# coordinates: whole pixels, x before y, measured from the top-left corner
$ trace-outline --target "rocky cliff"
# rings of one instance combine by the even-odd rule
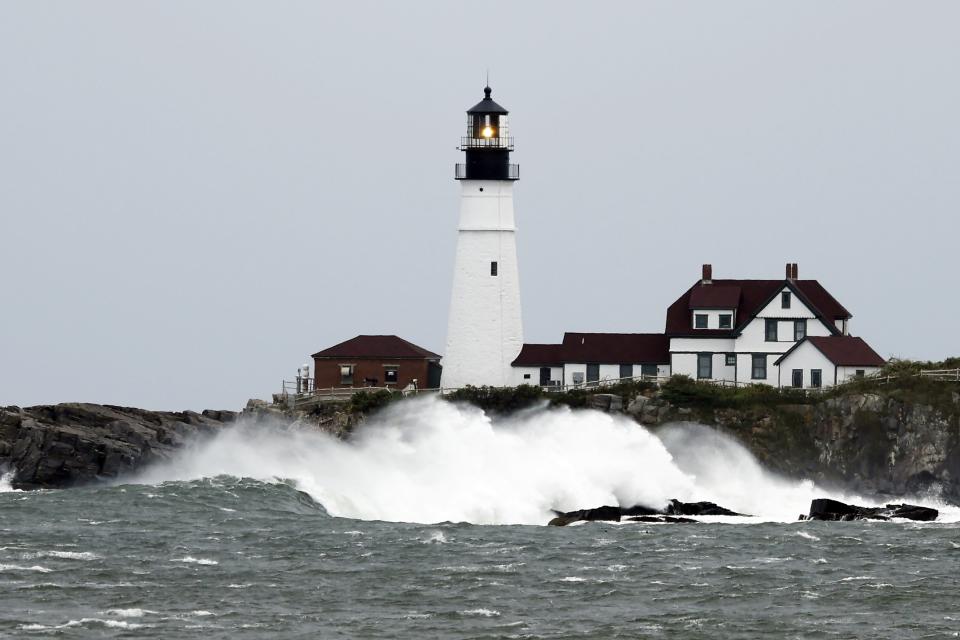
[[[660,425],[685,420],[711,425],[735,437],[750,449],[766,467],[791,477],[810,478],[825,486],[847,489],[874,496],[938,494],[950,502],[960,504],[960,384],[929,383],[926,388],[892,386],[854,389],[798,403],[746,403],[737,407],[713,407],[691,402],[683,404],[668,399],[669,393],[638,395],[624,409],[639,422],[654,430]]]
[[[18,407],[0,407],[0,466],[14,471],[12,483],[16,488],[59,487],[76,485],[99,478],[112,477],[134,470],[149,462],[168,457],[188,439],[215,432],[234,420],[237,414],[229,411],[179,412],[155,412],[132,408],[79,403],[70,403],[52,406]]]

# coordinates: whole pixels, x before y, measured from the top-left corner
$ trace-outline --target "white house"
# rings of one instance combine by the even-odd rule
[[[702,277],[668,308],[664,334],[565,333],[562,344],[525,344],[513,363],[513,384],[538,384],[545,386],[590,384],[629,377],[683,374],[696,379],[777,386],[817,387],[834,385],[854,376],[874,373],[885,361],[861,339],[849,335],[850,314],[817,280],[800,280],[796,263],[787,264],[783,280],[712,279],[712,265],[703,265]]]
[[[850,379],[876,373],[886,362],[860,337],[841,336],[815,337],[811,336],[797,343],[776,361],[779,374],[779,385],[801,388],[820,388],[842,383]]]
[[[742,383],[763,383],[775,386],[792,386],[792,360],[781,362],[785,354],[806,339],[817,339],[816,344],[853,344],[849,341],[822,342],[821,338],[849,337],[850,314],[817,280],[799,280],[797,264],[786,264],[785,278],[781,280],[751,280],[713,279],[711,265],[703,265],[702,278],[672,304],[667,310],[666,333],[670,340],[671,372],[699,379],[728,381]],[[874,357],[868,358],[869,368],[883,365],[882,359],[861,340],[857,339]],[[829,379],[821,374],[821,384],[827,386],[839,380],[831,373]],[[807,376],[801,379],[802,386],[811,386],[811,367],[807,367]],[[789,378],[780,373],[789,365],[791,374]],[[807,353],[805,348],[798,359]]]
[[[663,334],[583,333],[566,332],[562,344],[525,344],[519,355],[513,362],[515,384],[537,384],[544,386],[593,384],[638,376],[663,377],[670,375],[669,358],[669,339]]]

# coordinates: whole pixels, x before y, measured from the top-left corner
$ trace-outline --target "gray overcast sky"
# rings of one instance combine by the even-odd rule
[[[526,341],[557,342],[565,331],[662,331],[666,307],[697,278],[701,262],[713,262],[715,277],[782,278],[785,261],[798,261],[801,277],[818,279],[855,315],[851,328],[884,355],[937,359],[958,353],[957,255],[960,195],[960,2],[644,2],[567,4],[555,2],[48,2],[1,0],[0,19],[0,404],[93,401],[163,408],[239,407],[248,397],[269,397],[310,353],[360,333],[395,333],[440,353],[444,345],[459,201],[452,170],[467,108],[480,99],[487,67],[496,100],[509,109],[523,176],[515,191]]]

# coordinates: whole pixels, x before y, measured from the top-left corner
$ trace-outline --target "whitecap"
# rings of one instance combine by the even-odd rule
[[[189,556],[173,560],[174,562],[178,562],[194,564],[203,565],[217,565],[220,563],[216,560],[201,558],[196,558]]]
[[[40,551],[33,555],[36,557],[48,557],[64,559],[79,560],[95,560],[101,557],[91,552],[81,552],[65,551],[51,550],[49,551]]]
[[[101,614],[124,618],[137,618],[142,617],[147,614],[155,614],[158,612],[140,608],[128,608],[126,609],[110,609],[100,612]]]
[[[0,572],[5,571],[32,571],[44,573],[48,573],[53,570],[39,565],[27,566],[0,563]]]
[[[842,582],[869,580],[874,578],[870,576],[853,576],[851,577],[846,577],[840,580]]]
[[[814,541],[819,541],[820,538],[805,531],[795,531],[795,535]]]
[[[478,608],[476,609],[467,610],[459,612],[463,615],[471,616],[494,617],[498,617],[501,615],[499,611],[494,610],[485,608]]]
[[[436,530],[431,532],[426,540],[421,540],[421,542],[429,544],[435,543],[440,544],[447,543],[448,540],[443,531]]]
[[[585,582],[586,580],[585,578],[573,576],[569,576],[561,579],[561,582]]]

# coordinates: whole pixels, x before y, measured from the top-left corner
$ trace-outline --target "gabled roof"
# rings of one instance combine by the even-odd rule
[[[440,356],[394,335],[359,335],[353,338],[313,354],[312,358],[373,358],[396,359],[416,359],[439,360]]]
[[[803,343],[808,342],[820,351],[829,361],[838,366],[872,366],[881,367],[887,362],[869,346],[862,338],[851,336],[829,336],[823,337],[809,336],[795,345],[774,363],[778,365]]]
[[[592,333],[566,332],[562,344],[525,344],[517,358],[512,362],[512,366],[559,366],[565,363],[629,364],[666,364],[670,362],[669,349],[669,338],[663,334],[607,333]]]
[[[667,311],[665,334],[671,336],[714,337],[735,337],[786,286],[832,331],[836,331],[834,320],[851,318],[850,313],[815,280],[729,280],[712,280],[710,284],[703,284],[699,280],[670,306]],[[706,308],[700,304],[704,300],[710,300],[712,305],[715,297],[728,303],[720,308],[737,308],[736,325],[731,329],[693,329],[690,309]],[[732,291],[739,288],[739,300],[731,306]],[[721,293],[711,293],[710,288],[719,288]]]
[[[519,355],[512,363],[513,366],[561,366],[563,363],[562,350],[563,345],[559,344],[524,344]]]

